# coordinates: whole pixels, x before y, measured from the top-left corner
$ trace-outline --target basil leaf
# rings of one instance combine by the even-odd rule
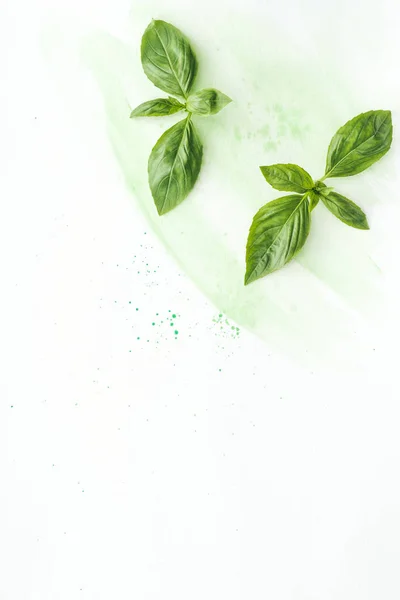
[[[293,164],[276,164],[269,166],[261,166],[260,169],[265,178],[270,185],[276,189],[282,191],[289,191],[303,194],[308,190],[313,188],[314,184],[313,180],[309,174],[303,169],[297,165]]]
[[[167,116],[185,109],[184,105],[174,98],[170,97],[168,99],[164,98],[160,98],[148,101],[141,104],[132,111],[129,118],[140,117],[152,117]]]
[[[330,143],[327,156],[325,177],[341,177],[355,175],[366,169],[386,154],[391,146],[393,126],[390,111],[379,110],[377,111],[370,111],[359,115],[349,121],[337,131]]]
[[[311,211],[316,207],[318,203],[320,198],[319,193],[313,190],[311,190],[308,194],[310,208],[310,212]]]
[[[147,77],[159,88],[168,93],[186,98],[191,88],[197,72],[197,60],[188,40],[177,28],[170,24],[160,20],[153,20],[147,28],[142,38],[141,51],[142,66]]]
[[[250,283],[282,267],[294,257],[303,246],[309,233],[311,219],[308,202],[306,196],[296,195],[288,195],[268,203],[257,212],[250,228],[246,250],[246,264],[245,285]]]
[[[165,214],[184,200],[192,189],[196,181],[201,167],[203,148],[199,137],[189,114],[188,117],[174,125],[163,134],[157,142],[150,154],[148,168],[150,189],[159,215]]]
[[[332,214],[333,214],[339,219],[346,224],[357,229],[368,230],[369,227],[365,213],[353,202],[347,198],[335,192],[330,192],[329,195],[320,195],[321,200]]]
[[[189,96],[186,105],[187,110],[192,113],[203,116],[213,115],[219,112],[228,104],[232,101],[229,97],[216,89],[208,88],[209,89],[204,89]]]

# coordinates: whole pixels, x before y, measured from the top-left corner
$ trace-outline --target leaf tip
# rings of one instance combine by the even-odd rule
[[[254,276],[254,269],[251,270],[247,269],[245,273],[244,280],[244,285],[246,286],[250,284],[255,281],[258,277],[256,276]]]
[[[362,226],[361,229],[366,230],[370,230],[370,227],[368,222],[366,218],[365,221]]]
[[[264,178],[267,182],[270,186],[271,184],[270,180],[269,182],[270,171],[270,167],[266,166],[259,166],[260,170]]]
[[[168,206],[168,204],[164,202],[161,204],[157,203],[155,199],[153,197],[157,212],[160,217],[171,211],[174,207]]]
[[[152,27],[156,27],[161,26],[167,24],[166,21],[164,21],[160,19],[155,19],[153,18],[150,24]]]

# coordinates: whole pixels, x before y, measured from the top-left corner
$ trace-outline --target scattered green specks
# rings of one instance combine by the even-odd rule
[[[169,308],[166,312],[157,312],[153,314],[151,322],[147,325],[144,317],[140,316],[140,321],[136,322],[132,325],[133,329],[142,333],[147,333],[147,342],[152,342],[158,344],[162,341],[167,341],[171,339],[171,333],[174,339],[178,339],[179,331],[176,327],[176,322],[179,317],[178,313],[173,313]],[[137,342],[141,340],[143,336],[141,335],[136,337]]]
[[[266,152],[275,152],[281,146],[283,142],[289,138],[295,140],[300,139],[304,139],[310,130],[310,126],[303,116],[302,111],[298,108],[291,107],[289,106],[285,107],[279,104],[274,104],[266,109],[267,115],[266,114],[267,123],[259,128],[254,134],[263,140],[263,147]]]
[[[240,336],[240,328],[233,324],[223,313],[219,313],[218,315],[212,319],[213,324],[213,330],[216,336],[221,337],[227,339],[227,338],[236,339]]]

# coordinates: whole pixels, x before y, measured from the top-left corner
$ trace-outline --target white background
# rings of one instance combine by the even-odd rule
[[[90,136],[80,127],[54,83],[42,46],[43,32],[56,25],[83,34],[97,28],[119,33],[132,10],[129,2],[57,1],[7,2],[1,13],[2,96],[0,248],[1,252],[0,501],[0,600],[167,599],[390,600],[400,598],[398,568],[400,557],[399,400],[396,296],[399,278],[395,196],[389,198],[384,220],[378,223],[386,239],[378,249],[386,266],[384,310],[388,319],[366,327],[365,362],[353,373],[311,358],[306,364],[241,327],[237,335],[234,321],[218,318],[220,307],[212,305],[180,269],[133,203],[113,156],[98,106]],[[371,43],[385,47],[385,56],[398,56],[396,2],[379,2],[381,41],[375,39],[373,6],[354,2],[349,9],[354,30],[344,16],[336,20],[355,41],[349,45],[360,68]],[[279,21],[289,39],[299,18],[316,28],[326,22],[323,3],[291,1]],[[202,5],[205,11],[259,14],[257,2]],[[347,3],[330,3],[330,15],[347,11]],[[357,29],[357,13],[367,10],[370,19]],[[276,2],[270,5],[276,20],[285,3]],[[400,78],[391,63],[387,79]],[[167,14],[179,16],[179,1]],[[368,63],[358,73],[368,78]],[[370,327],[375,327],[375,337],[369,340]]]

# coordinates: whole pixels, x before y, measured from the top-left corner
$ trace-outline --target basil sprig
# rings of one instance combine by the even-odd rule
[[[173,209],[185,199],[194,186],[200,171],[203,152],[202,143],[192,120],[192,115],[208,116],[216,114],[232,100],[217,90],[208,88],[191,94],[198,67],[197,60],[188,40],[175,26],[160,20],[153,20],[147,28],[143,36],[141,46],[141,59],[144,72],[153,84],[162,90],[177,97],[160,98],[143,103],[132,111],[130,117],[157,117],[170,115],[184,110],[188,115],[169,129],[162,135],[153,148],[149,158],[148,166],[149,184],[158,213],[162,215]]]
[[[307,239],[311,223],[311,213],[320,200],[330,212],[344,223],[352,227],[365,230],[369,229],[367,218],[362,209],[349,199],[334,191],[333,187],[327,187],[323,181],[330,177],[342,177],[355,175],[365,170],[385,155],[391,147],[393,129],[390,111],[378,110],[360,114],[341,127],[333,137],[328,148],[325,175],[315,182],[306,171],[297,165],[291,164],[278,164],[260,167],[262,173],[269,184],[274,188],[281,191],[296,192],[291,195],[281,197],[266,204],[255,215],[249,231],[246,249],[246,262],[245,285],[281,268],[293,258],[303,247]]]

